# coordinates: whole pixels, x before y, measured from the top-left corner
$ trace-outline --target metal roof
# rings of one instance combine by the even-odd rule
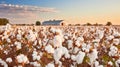
[[[60,25],[60,23],[64,20],[56,20],[50,21],[52,20],[48,21],[45,21],[41,24],[46,25]]]

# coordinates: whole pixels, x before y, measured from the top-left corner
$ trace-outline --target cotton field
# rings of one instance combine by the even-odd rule
[[[112,26],[12,26],[8,24],[5,26],[0,26],[0,67],[120,67],[120,32],[118,27]]]

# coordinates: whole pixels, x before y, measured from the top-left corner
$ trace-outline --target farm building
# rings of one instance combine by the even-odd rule
[[[45,21],[41,24],[44,25],[64,25],[63,20],[48,20],[50,21]]]

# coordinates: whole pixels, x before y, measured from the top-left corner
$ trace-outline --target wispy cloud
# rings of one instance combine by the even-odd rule
[[[28,22],[29,23],[33,23],[33,21],[37,21],[35,20],[39,19],[39,14],[44,13],[55,13],[59,11],[54,8],[39,7],[37,6],[23,5],[19,5],[5,4],[0,4],[0,17],[4,17],[9,18],[12,23],[23,23]]]
[[[34,6],[26,5],[19,5],[5,4],[0,4],[0,10],[3,10],[6,11],[4,10],[11,11],[15,12],[13,11],[18,12],[24,11],[27,12],[25,11],[34,12],[58,12],[55,8],[51,8],[43,7]]]

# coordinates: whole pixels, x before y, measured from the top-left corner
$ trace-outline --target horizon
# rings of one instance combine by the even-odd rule
[[[25,23],[30,24],[34,23],[39,20],[39,21],[43,22],[43,21],[56,19],[57,20],[64,20],[69,24],[84,24],[90,22],[88,23],[94,24],[96,23],[101,24],[106,24],[108,21],[115,25],[120,25],[120,7],[119,9],[120,4],[120,0],[108,0],[110,1],[104,0],[29,0],[31,1],[25,0],[1,0],[0,3],[0,18],[7,18],[9,19],[11,23],[16,24],[16,23],[18,24]]]

